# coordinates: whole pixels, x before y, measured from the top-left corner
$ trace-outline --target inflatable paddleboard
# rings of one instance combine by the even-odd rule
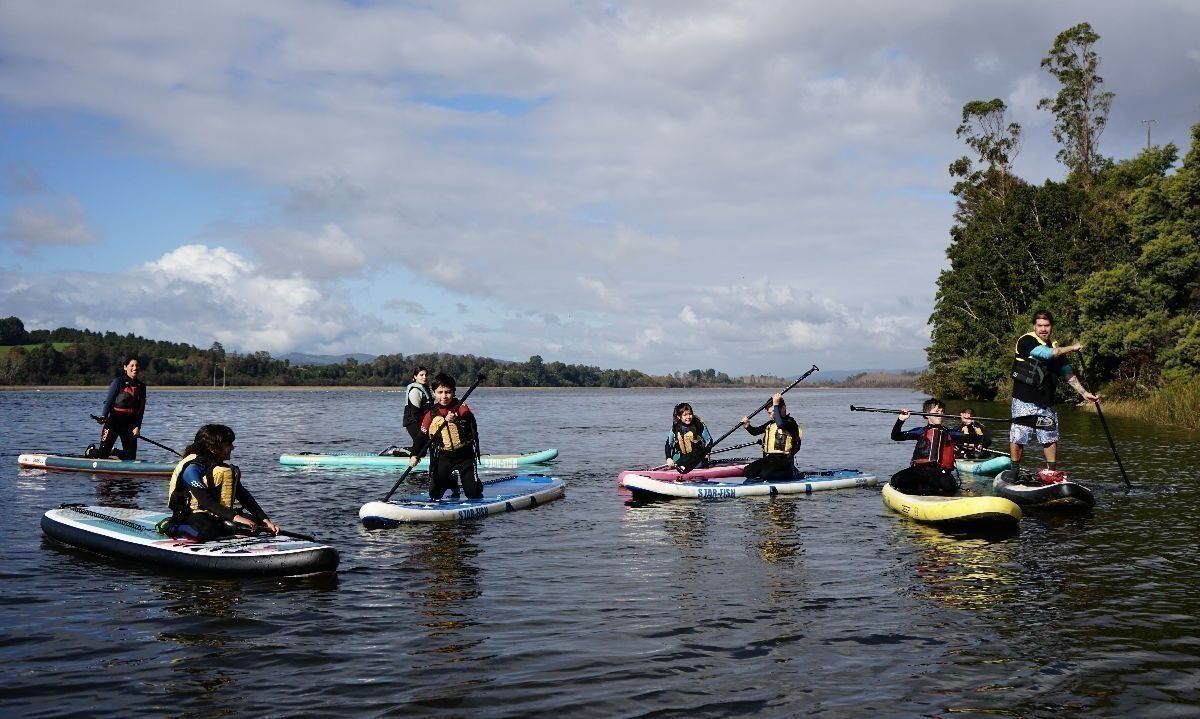
[[[1034,479],[1029,483],[1014,482],[1012,469],[1000,473],[993,482],[996,495],[1010,500],[1023,507],[1070,510],[1084,510],[1093,507],[1095,503],[1094,495],[1088,488],[1067,479],[1047,483]]]
[[[624,478],[628,476],[640,476],[654,479],[672,481],[691,481],[738,477],[742,477],[746,463],[723,465],[695,469],[683,475],[673,468],[660,469],[656,468],[637,470],[626,470],[619,473],[618,478],[618,485],[624,487]]]
[[[71,456],[64,456],[41,453],[25,453],[18,456],[19,467],[59,471],[86,472],[90,473],[157,476],[170,476],[178,462],[150,462],[139,460],[128,461],[114,458],[97,459]]]
[[[484,480],[484,495],[479,499],[447,496],[440,500],[431,501],[427,492],[397,499],[369,502],[360,508],[360,519],[367,528],[390,528],[408,522],[433,522],[466,520],[483,518],[493,514],[531,508],[560,497],[565,493],[565,483],[562,479],[538,474],[526,474]]]
[[[622,481],[624,486],[632,492],[635,500],[647,501],[663,499],[686,498],[707,500],[759,496],[772,496],[784,494],[810,494],[817,491],[871,486],[876,484],[877,478],[856,469],[830,469],[800,472],[796,478],[767,481],[725,478],[708,481],[676,481],[657,479],[638,474],[626,474]]]
[[[170,515],[166,513],[106,506],[65,505],[44,514],[40,524],[46,535],[62,543],[108,556],[196,574],[255,577],[300,575],[334,571],[339,564],[339,555],[333,548],[310,541],[281,536],[236,536],[200,543],[187,539],[171,538],[157,531],[156,526]]]
[[[405,456],[384,456],[368,453],[305,453],[289,453],[280,455],[279,462],[284,465],[295,466],[352,467],[379,467],[401,469],[407,469],[409,457]],[[481,468],[493,468],[510,469],[553,461],[558,455],[558,450],[552,448],[535,452],[520,454],[501,454],[481,455],[477,466]],[[429,461],[426,455],[414,469],[428,471]]]
[[[1016,528],[1022,515],[1020,507],[1008,499],[990,496],[930,496],[905,494],[894,488],[889,482],[883,485],[882,495],[885,506],[916,521],[937,525],[990,527],[1000,529]]]
[[[959,472],[964,473],[992,476],[1011,467],[1011,459],[1006,456],[997,456],[982,460],[957,459],[954,466]]]

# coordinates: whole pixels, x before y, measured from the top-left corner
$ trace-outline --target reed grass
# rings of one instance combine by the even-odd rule
[[[1149,397],[1139,400],[1116,400],[1103,402],[1103,409],[1106,415],[1130,417],[1158,424],[1169,424],[1186,428],[1200,430],[1200,377],[1172,381],[1153,392]]]

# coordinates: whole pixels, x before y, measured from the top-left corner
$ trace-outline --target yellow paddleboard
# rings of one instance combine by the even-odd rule
[[[1022,515],[1021,510],[1017,504],[1005,498],[990,496],[926,496],[903,494],[889,483],[884,485],[882,495],[885,506],[917,521],[933,524],[972,525],[986,525],[996,527],[1016,527]]]

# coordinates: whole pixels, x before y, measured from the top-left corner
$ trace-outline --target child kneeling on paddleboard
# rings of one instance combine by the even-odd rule
[[[705,467],[709,464],[702,458],[697,464],[694,460],[698,457],[703,458],[714,443],[704,422],[694,414],[693,409],[689,403],[683,402],[674,406],[672,427],[664,446],[667,467],[684,466]]]
[[[460,485],[467,498],[477,499],[483,496],[483,487],[475,469],[480,455],[476,419],[469,407],[456,399],[456,384],[453,378],[443,373],[435,376],[433,383],[434,404],[425,414],[421,422],[421,428],[430,438],[430,481],[429,495],[432,501],[440,500],[447,489],[458,494]]]
[[[803,433],[797,422],[787,411],[787,406],[781,393],[775,393],[771,401],[771,419],[762,425],[755,427],[750,426],[749,417],[743,417],[741,423],[744,429],[753,436],[764,435],[762,442],[763,457],[747,465],[743,475],[748,479],[764,480],[790,478],[795,476],[794,458],[800,449]]]
[[[890,483],[895,489],[907,494],[952,496],[958,491],[958,483],[954,473],[956,442],[963,442],[968,439],[961,430],[944,427],[942,417],[929,417],[926,425],[902,431],[903,422],[912,415],[905,409],[898,416],[892,430],[891,439],[895,441],[917,441],[910,466],[891,477]],[[944,404],[935,397],[923,402],[922,413],[945,414]]]
[[[281,530],[266,514],[242,483],[240,469],[228,463],[234,446],[235,434],[231,428],[217,424],[207,424],[200,428],[171,476],[168,492],[168,505],[173,514],[166,522],[164,532],[171,537],[192,539],[202,542],[233,534],[252,533],[263,528],[277,535]]]

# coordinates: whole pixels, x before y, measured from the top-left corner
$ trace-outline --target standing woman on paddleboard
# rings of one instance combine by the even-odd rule
[[[771,401],[771,419],[762,425],[755,427],[750,426],[749,417],[743,417],[740,424],[753,436],[763,435],[762,445],[763,457],[747,465],[744,471],[744,476],[749,479],[792,478],[795,474],[794,457],[799,451],[803,433],[797,422],[787,411],[787,405],[781,393],[775,393]]]
[[[403,425],[410,435],[411,443],[409,450],[409,467],[415,466],[428,449],[429,437],[420,427],[426,411],[433,405],[432,393],[428,385],[429,376],[427,367],[419,366],[413,372],[413,381],[408,384],[406,390],[406,399],[403,416]]]
[[[1016,344],[1011,374],[1013,379],[1011,417],[1037,416],[1050,418],[1051,426],[1047,429],[1031,427],[1013,423],[1010,430],[1010,455],[1013,465],[1013,476],[1020,479],[1020,465],[1026,444],[1035,437],[1042,446],[1047,467],[1045,471],[1052,476],[1056,472],[1057,447],[1059,439],[1058,420],[1054,405],[1058,377],[1065,377],[1068,384],[1085,400],[1098,403],[1099,397],[1086,390],[1070,365],[1066,363],[1065,355],[1083,349],[1080,343],[1062,347],[1050,341],[1054,321],[1051,313],[1043,310],[1034,314],[1032,330],[1019,338]]]
[[[83,454],[87,458],[106,458],[111,455],[117,438],[121,439],[121,452],[117,454],[121,460],[135,461],[137,453],[137,443],[146,403],[146,385],[138,378],[140,365],[136,355],[128,355],[123,362],[123,371],[110,384],[101,416],[102,428],[101,443],[99,449],[90,444]]]
[[[480,454],[476,419],[469,407],[457,399],[455,379],[440,372],[433,380],[434,405],[425,413],[420,426],[429,438],[431,455],[429,497],[434,501],[440,500],[447,489],[457,495],[460,486],[467,499],[477,499],[483,496],[483,486],[478,476],[476,467]]]
[[[229,463],[234,446],[235,434],[231,428],[218,424],[206,424],[198,430],[192,443],[186,447],[183,458],[175,468],[168,486],[168,506],[172,512],[164,531],[170,537],[189,538],[202,542],[237,533],[253,533],[262,526],[273,534],[279,535],[280,529],[267,515],[242,483],[240,468]]]
[[[692,466],[693,459],[698,456],[703,457],[707,454],[713,443],[712,437],[705,423],[695,415],[692,407],[689,403],[683,402],[674,406],[672,428],[666,440],[664,448],[667,466],[685,465]],[[708,467],[708,462],[702,459],[694,467]]]

